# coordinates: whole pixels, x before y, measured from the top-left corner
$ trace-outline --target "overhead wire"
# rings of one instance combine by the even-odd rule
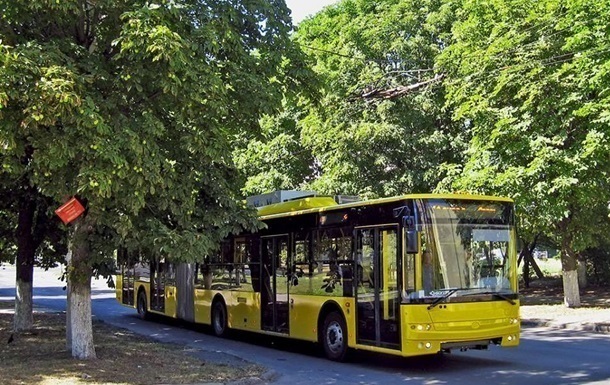
[[[573,23],[557,28],[558,22],[552,23],[547,19],[541,24],[534,24],[519,32],[522,36],[528,33],[537,40],[515,46],[507,50],[501,51],[490,55],[486,54],[485,49],[462,56],[461,59],[474,59],[478,57],[485,57],[489,59],[500,59],[505,58],[509,61],[528,61],[524,63],[518,63],[505,65],[500,68],[484,70],[451,80],[447,79],[441,82],[431,84],[432,87],[452,85],[465,81],[486,80],[504,71],[514,71],[523,70],[534,65],[551,66],[567,62],[576,59],[578,55],[585,54],[589,56],[595,56],[610,51],[603,47],[597,47],[564,53],[546,58],[529,58],[527,57],[540,51],[536,46],[550,41],[554,37],[575,27]],[[421,81],[424,74],[431,73],[438,75],[440,68],[416,68],[412,69],[385,71],[373,84],[376,89],[382,82],[387,81],[397,84],[396,79],[391,80],[390,75],[403,75]],[[373,63],[380,66],[384,64],[395,64],[397,60],[387,59],[374,59],[347,54],[308,45],[301,45],[303,48],[366,63]],[[551,18],[558,21],[564,16],[570,13],[571,9],[566,9]],[[587,21],[600,18],[604,15],[599,14],[591,16]],[[554,29],[549,35],[540,35],[548,29]]]
[[[476,80],[480,81],[489,79],[501,72],[508,71],[516,71],[523,70],[530,68],[537,64],[547,67],[572,61],[572,60],[587,57],[595,57],[605,53],[610,52],[610,45],[601,47],[589,48],[578,51],[574,51],[550,57],[530,61],[526,63],[515,64],[477,73],[472,75],[468,75],[461,78],[457,78],[452,81],[442,83],[445,85],[454,85],[464,81],[472,82]]]
[[[376,59],[346,54],[322,48],[314,47],[310,45],[301,44],[301,47],[309,50],[316,51],[339,57],[365,62],[378,64],[385,63],[393,63],[397,60],[387,59]],[[553,26],[550,24],[542,24],[540,25],[533,25],[520,32],[523,33],[522,34],[536,29],[539,32]],[[416,68],[418,69],[404,70],[400,73],[408,74],[413,73],[434,72],[435,68]],[[519,49],[540,43],[537,40],[506,51],[491,56],[498,56],[507,54]],[[547,37],[551,37],[572,27],[572,25],[569,25],[556,31]],[[554,17],[557,19],[568,14],[570,10],[566,10]],[[481,55],[478,53],[474,53],[468,56],[476,56]],[[594,19],[600,16],[594,16],[593,19]]]

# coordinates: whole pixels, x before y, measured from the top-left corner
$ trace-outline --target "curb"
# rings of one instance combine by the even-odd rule
[[[579,331],[594,332],[602,334],[610,334],[610,323],[573,322],[564,322],[545,319],[531,319],[527,320],[521,320],[521,325],[524,327],[547,327],[557,329]]]
[[[268,384],[274,382],[279,378],[279,374],[273,370],[269,370],[258,377],[250,377],[228,382],[210,382],[191,384],[189,385],[259,385]]]
[[[251,377],[233,381],[225,383],[225,385],[255,385],[268,384],[276,381],[280,376],[275,370],[268,370],[259,377]]]

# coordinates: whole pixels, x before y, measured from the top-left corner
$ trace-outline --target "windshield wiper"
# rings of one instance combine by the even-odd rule
[[[458,291],[463,290],[472,290],[469,288],[452,288],[454,289],[449,289],[449,291],[442,296],[433,301],[427,308],[429,310],[433,309],[437,305],[445,300]]]

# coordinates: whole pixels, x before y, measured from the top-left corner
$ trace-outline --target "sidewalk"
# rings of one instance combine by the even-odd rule
[[[580,331],[585,331],[610,334],[610,287],[589,287],[581,292],[581,308],[567,308],[563,303],[563,292],[560,281],[546,281],[533,283],[530,288],[521,290],[521,315],[522,325],[526,327],[535,327],[540,326]]]
[[[569,309],[562,305],[526,305],[521,307],[521,324],[525,327],[540,327],[540,326],[579,331],[585,331],[610,334],[610,309],[594,308],[589,308]]]

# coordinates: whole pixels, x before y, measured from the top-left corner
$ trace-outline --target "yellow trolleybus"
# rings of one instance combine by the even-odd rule
[[[230,328],[321,343],[328,359],[343,360],[349,348],[406,356],[430,354],[457,349],[487,349],[489,345],[518,346],[520,328],[513,202],[509,199],[487,196],[420,194],[342,204],[329,197],[310,197],[259,207],[260,220],[267,226],[258,232],[232,236],[225,240],[216,255],[205,256],[198,264],[172,264],[163,259],[142,263],[123,252],[119,254],[121,273],[117,278],[116,295],[121,304],[135,307],[142,318],[152,313],[209,325],[217,336],[224,336]]]

